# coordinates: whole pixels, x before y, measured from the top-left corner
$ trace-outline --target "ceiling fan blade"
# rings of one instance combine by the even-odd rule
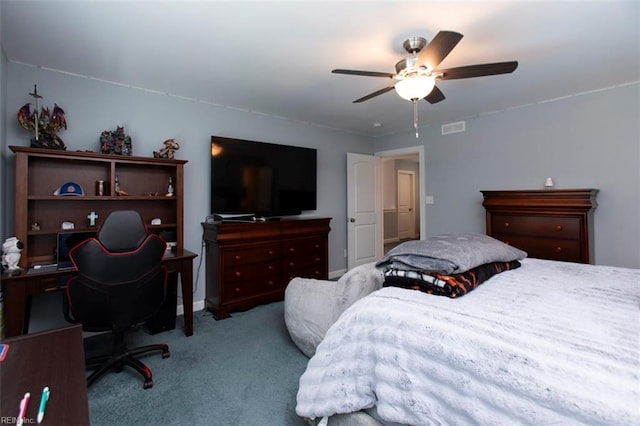
[[[378,96],[394,89],[394,86],[390,86],[379,90],[354,101],[352,102],[355,103],[360,103],[372,98]]]
[[[382,72],[368,71],[354,70],[338,69],[334,69],[331,73],[343,74],[363,76],[378,77],[384,77],[391,78],[395,77],[395,74],[388,73]]]
[[[439,70],[433,72],[437,74],[441,74],[443,75],[435,78],[438,80],[444,80],[459,79],[494,75],[510,73],[514,71],[518,66],[518,61],[511,61],[509,62],[504,62],[472,65]]]
[[[438,89],[439,88],[434,86],[432,90],[424,99],[428,102],[432,104],[434,104],[444,100],[445,98],[444,94]]]
[[[417,64],[426,66],[431,69],[435,69],[453,49],[463,37],[463,35],[459,33],[451,31],[440,31],[430,43],[420,51],[417,62]]]

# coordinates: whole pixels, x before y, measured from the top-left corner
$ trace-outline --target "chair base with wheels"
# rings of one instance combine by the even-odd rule
[[[128,366],[139,372],[143,376],[144,380],[143,388],[146,389],[153,387],[153,377],[150,369],[135,357],[140,355],[155,351],[161,351],[161,355],[163,359],[171,357],[168,345],[164,344],[154,344],[128,349],[124,341],[124,336],[121,334],[113,334],[112,354],[92,357],[85,360],[87,370],[93,370],[87,378],[87,386],[91,386],[98,378],[111,371],[119,373],[124,369],[124,366]]]

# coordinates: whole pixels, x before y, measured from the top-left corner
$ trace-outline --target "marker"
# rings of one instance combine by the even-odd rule
[[[44,416],[46,407],[50,392],[48,387],[44,387],[42,393],[42,395],[38,413],[37,416],[37,424],[42,423]]]
[[[30,397],[30,393],[28,391],[24,396],[20,403],[19,413],[18,415],[16,424],[19,426],[23,424],[25,418],[26,412]]]

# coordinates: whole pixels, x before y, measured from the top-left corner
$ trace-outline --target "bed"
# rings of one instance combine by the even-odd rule
[[[412,425],[525,424],[546,425],[573,424],[640,425],[640,270],[516,257],[517,267],[502,270],[462,292],[439,295],[401,280],[374,291],[351,304],[327,330],[300,379],[296,411],[302,417],[316,419],[374,408],[381,421]],[[471,269],[468,263],[447,272],[448,276],[464,273]],[[389,269],[394,259],[384,259],[378,266]],[[491,263],[480,257],[470,262]],[[401,268],[406,257],[394,262]],[[415,262],[404,268],[415,270]],[[471,249],[467,256],[477,256]]]

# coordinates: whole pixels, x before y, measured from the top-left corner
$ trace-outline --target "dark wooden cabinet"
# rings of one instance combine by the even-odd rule
[[[223,222],[203,223],[206,252],[206,307],[218,319],[228,318],[231,311],[244,311],[259,304],[282,300],[286,286],[293,277],[304,277],[322,279],[328,279],[328,248],[329,218],[299,218],[265,222],[233,223]]]
[[[116,155],[105,155],[93,152],[79,152],[10,146],[15,155],[15,235],[24,244],[20,264],[24,268],[37,264],[51,263],[55,260],[56,238],[63,222],[73,222],[75,231],[85,231],[97,228],[112,210],[131,209],[139,211],[150,230],[157,233],[167,231],[175,236],[178,250],[183,250],[183,168],[187,161]],[[53,195],[57,188],[68,181],[79,184],[84,190],[84,196],[67,196]],[[92,211],[99,215],[95,227],[90,227],[87,218]],[[129,195],[119,196],[115,194],[116,176],[120,185]],[[96,181],[104,181],[104,195],[96,195]],[[165,196],[170,178],[175,193],[170,197]],[[151,221],[157,217],[162,223],[151,226]]]
[[[546,189],[544,190],[527,190],[481,191],[484,197],[483,205],[486,210],[486,234],[525,251],[530,257],[546,259],[587,263],[593,262],[593,211],[597,206],[596,197],[598,189]]]

